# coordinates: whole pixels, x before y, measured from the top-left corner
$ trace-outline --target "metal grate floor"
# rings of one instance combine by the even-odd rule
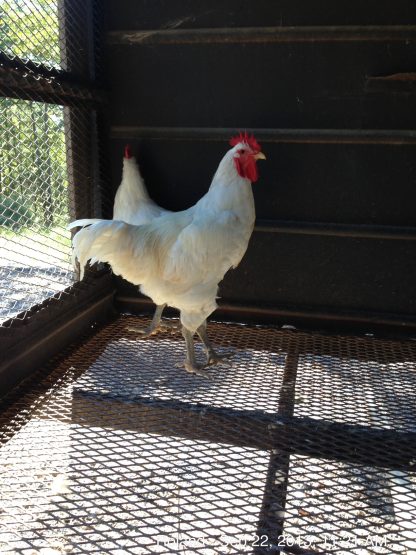
[[[210,367],[210,381],[175,367],[185,356],[181,334],[161,335],[143,341],[125,329],[129,325],[147,325],[148,319],[122,316],[67,352],[42,373],[12,394],[1,416],[0,483],[0,553],[53,555],[62,553],[135,554],[173,553],[206,555],[256,553],[416,554],[416,342],[345,336],[334,336],[233,324],[209,324],[209,333],[215,345],[236,350],[231,365]]]

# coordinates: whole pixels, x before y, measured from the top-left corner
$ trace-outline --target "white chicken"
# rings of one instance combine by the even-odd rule
[[[155,218],[171,213],[159,206],[150,198],[135,158],[132,155],[129,145],[127,145],[124,152],[122,180],[115,196],[113,211],[113,219],[136,225],[141,225],[149,223]]]
[[[122,176],[122,180],[116,192],[113,209],[113,219],[136,225],[141,225],[149,223],[154,219],[172,212],[159,206],[151,199],[149,195],[135,157],[132,156],[130,146],[126,144],[124,152]],[[141,334],[142,338],[148,337],[160,331],[165,331],[170,329],[175,330],[175,325],[171,322],[162,324],[161,320],[162,314],[166,304],[157,306],[151,323],[149,327],[145,329],[134,327],[127,327],[128,330]]]
[[[192,207],[184,211],[164,214],[143,225],[134,225],[114,220],[79,220],[70,224],[70,228],[83,227],[73,238],[74,253],[83,269],[88,261],[108,262],[116,274],[137,285],[144,294],[152,298],[159,308],[168,305],[179,309],[183,335],[185,339],[187,354],[183,367],[189,372],[205,375],[204,367],[222,360],[208,340],[206,329],[206,319],[217,308],[216,299],[218,286],[228,269],[237,267],[245,252],[254,227],[255,211],[251,183],[258,179],[257,160],[265,158],[257,141],[245,133],[231,139],[231,148],[222,159],[206,194]],[[196,331],[206,348],[207,360],[205,365],[198,364],[195,357],[193,338]]]

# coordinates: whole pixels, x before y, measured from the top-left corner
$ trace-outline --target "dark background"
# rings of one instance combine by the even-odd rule
[[[228,311],[247,309],[267,313],[277,320],[294,318],[412,322],[416,311],[415,219],[416,193],[416,112],[415,108],[416,36],[416,5],[413,1],[343,2],[276,1],[106,0],[107,29],[106,44],[108,86],[110,90],[110,157],[113,194],[120,182],[123,145],[130,142],[137,157],[152,198],[166,208],[177,210],[189,207],[205,193],[232,133],[241,129],[255,130],[268,160],[260,165],[261,179],[253,185],[258,223],[247,253],[237,270],[228,273],[220,288],[221,302]],[[119,298],[127,306],[141,307],[136,289],[119,281]]]

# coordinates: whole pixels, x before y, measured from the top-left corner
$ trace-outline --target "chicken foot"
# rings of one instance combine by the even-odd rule
[[[197,332],[202,342],[203,342],[207,357],[207,366],[226,362],[228,358],[232,357],[236,353],[231,352],[220,354],[215,351],[208,337],[207,332],[207,324],[206,320],[197,330]],[[229,361],[227,364],[230,365]]]
[[[160,332],[171,331],[172,333],[177,330],[176,323],[160,322],[164,308],[168,305],[164,304],[162,305],[157,305],[155,311],[153,318],[150,324],[147,328],[138,328],[133,326],[125,328],[132,332],[139,333],[142,338],[147,338]]]
[[[201,376],[208,378],[210,377],[208,373],[204,370],[205,365],[198,364],[196,361],[195,352],[194,346],[193,333],[183,326],[182,327],[182,334],[185,340],[187,356],[182,366],[186,369],[187,372],[194,373]]]
[[[196,330],[204,346],[207,356],[207,360],[206,364],[198,364],[196,361],[193,336],[194,334],[184,326],[182,326],[182,334],[185,340],[187,356],[183,364],[177,364],[176,366],[185,368],[189,372],[205,377],[210,378],[209,374],[203,369],[208,366],[220,363],[224,363],[229,358],[234,355],[234,352],[220,354],[215,351],[207,335],[207,323],[206,321]]]

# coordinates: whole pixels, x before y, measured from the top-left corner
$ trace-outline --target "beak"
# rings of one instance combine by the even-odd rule
[[[258,153],[254,155],[254,159],[257,160],[266,160],[266,157],[263,152],[258,152]]]

